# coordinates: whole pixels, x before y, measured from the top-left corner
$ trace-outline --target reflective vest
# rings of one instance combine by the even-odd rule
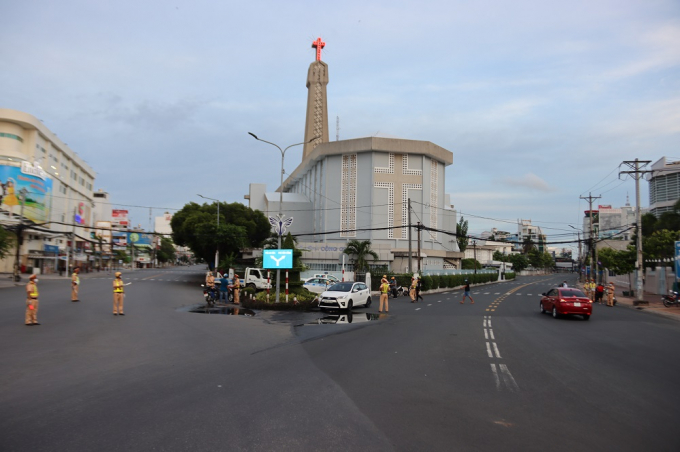
[[[114,293],[122,293],[124,292],[123,285],[123,281],[118,279],[114,280]]]
[[[381,292],[381,293],[386,294],[389,292],[389,285],[388,283],[384,283],[380,286]]]
[[[29,291],[29,297],[35,299],[39,298],[38,297],[38,289],[36,284],[34,282],[33,285],[33,289],[30,293]]]
[[[73,273],[72,276],[72,282],[76,284],[77,285],[79,285],[79,276],[78,278],[77,273]]]

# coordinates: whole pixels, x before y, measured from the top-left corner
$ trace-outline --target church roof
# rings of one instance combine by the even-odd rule
[[[453,154],[448,150],[428,141],[402,139],[398,138],[372,137],[361,138],[321,143],[310,153],[284,182],[284,187],[288,186],[305,174],[317,161],[331,155],[338,155],[368,152],[383,152],[414,155],[425,155],[447,166],[453,164]]]

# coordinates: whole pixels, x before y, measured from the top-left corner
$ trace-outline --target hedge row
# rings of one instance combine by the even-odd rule
[[[422,277],[423,281],[422,285],[424,291],[441,288],[452,288],[464,285],[466,280],[471,284],[476,284],[497,281],[498,277],[497,273],[481,273],[477,274],[441,275],[427,275]],[[397,284],[403,287],[410,287],[412,274],[387,274],[388,281],[393,276],[396,276]],[[372,278],[371,283],[371,289],[375,291],[379,290],[380,282],[382,274]],[[515,279],[515,273],[509,272],[505,274],[506,279]]]

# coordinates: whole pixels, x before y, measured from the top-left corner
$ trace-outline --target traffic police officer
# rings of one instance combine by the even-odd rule
[[[381,281],[380,292],[380,299],[379,312],[383,312],[383,305],[385,309],[385,312],[389,312],[388,302],[389,298],[388,294],[390,289],[390,287],[386,277],[383,277]]]
[[[73,302],[78,302],[79,300],[78,295],[80,282],[78,274],[79,274],[79,268],[75,268],[71,278],[72,285],[71,300]]]
[[[37,320],[38,303],[38,297],[37,276],[34,274],[29,277],[29,282],[26,287],[27,298],[26,303],[27,304],[25,316],[25,324],[28,326],[36,325],[40,325]]]
[[[125,315],[123,311],[124,295],[124,285],[123,281],[121,277],[121,272],[115,272],[115,278],[113,281],[113,315]]]
[[[607,300],[606,305],[609,306],[613,307],[614,305],[614,301],[613,303],[614,297],[614,290],[615,290],[613,282],[610,282],[607,287]]]
[[[234,278],[233,284],[234,302],[236,304],[240,304],[240,282],[239,275],[235,273]]]

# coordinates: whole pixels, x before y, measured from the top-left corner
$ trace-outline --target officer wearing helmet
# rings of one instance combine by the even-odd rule
[[[80,280],[78,275],[80,270],[79,268],[75,268],[72,274],[71,278],[72,286],[71,301],[74,302],[78,302],[79,300],[79,294],[78,296],[79,290]]]
[[[115,277],[113,281],[113,315],[125,315],[123,311],[124,293],[124,283],[121,277],[122,276],[121,272],[116,272]]]
[[[240,304],[240,282],[239,275],[235,273],[234,277],[233,286],[233,292],[234,304]]]
[[[28,326],[36,325],[40,325],[37,320],[38,302],[38,291],[37,284],[38,280],[36,275],[34,274],[29,277],[29,282],[26,287],[27,298],[26,303],[25,324]]]

